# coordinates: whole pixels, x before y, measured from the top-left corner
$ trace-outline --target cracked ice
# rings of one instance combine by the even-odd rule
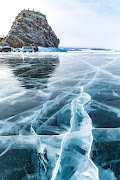
[[[24,53],[0,53],[0,179],[7,180],[24,180],[28,179],[37,180],[104,180],[120,179],[120,103],[120,72],[119,68],[120,64],[120,53],[111,51],[79,51],[75,52],[61,52],[22,54]]]

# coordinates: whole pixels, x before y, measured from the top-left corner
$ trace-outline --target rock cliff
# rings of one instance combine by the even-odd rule
[[[58,47],[59,43],[59,40],[52,29],[48,24],[46,17],[46,16],[39,12],[27,10],[22,10],[15,19],[11,28],[8,34],[1,43],[2,46],[7,45],[18,48],[19,47],[27,46],[32,45],[46,47]]]

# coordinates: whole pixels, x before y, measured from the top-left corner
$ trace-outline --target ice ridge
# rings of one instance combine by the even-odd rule
[[[60,179],[69,180],[67,179],[74,180],[98,180],[98,169],[93,162],[90,157],[91,148],[93,139],[92,132],[92,125],[91,120],[89,116],[85,111],[84,109],[84,105],[88,103],[91,99],[90,95],[84,92],[83,87],[80,87],[80,92],[81,90],[79,97],[75,98],[71,103],[71,108],[72,116],[70,122],[71,125],[69,130],[67,134],[66,133],[61,143],[61,150],[59,158],[54,169],[53,174],[51,180],[62,180]]]

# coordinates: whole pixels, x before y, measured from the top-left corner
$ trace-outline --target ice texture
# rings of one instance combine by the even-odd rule
[[[83,51],[55,52],[21,53],[0,53],[0,179],[5,180],[78,180],[115,180],[120,179],[120,92],[120,73],[119,69],[120,63],[120,52],[89,50],[81,50]]]
[[[38,47],[38,52],[67,52],[67,50],[63,48],[59,48],[51,47],[52,48],[48,47],[50,48],[42,47]]]

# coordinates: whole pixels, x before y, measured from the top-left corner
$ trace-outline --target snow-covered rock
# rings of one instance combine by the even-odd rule
[[[52,29],[48,24],[46,17],[46,16],[39,12],[28,10],[22,10],[17,16],[14,21],[12,26],[8,34],[1,43],[2,47],[4,45],[9,45],[13,47],[19,48],[20,47],[33,45],[37,46],[48,47],[58,47],[59,43],[59,40]]]

